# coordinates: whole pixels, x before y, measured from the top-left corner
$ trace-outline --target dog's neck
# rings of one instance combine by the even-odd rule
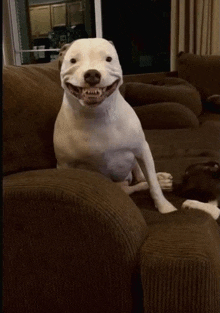
[[[66,92],[64,92],[64,97],[63,102],[68,104],[74,111],[74,116],[78,119],[85,118],[87,119],[96,121],[102,119],[100,120],[112,121],[116,119],[118,115],[117,112],[119,108],[118,103],[119,101],[123,101],[124,100],[122,96],[119,91],[120,90],[116,90],[114,93],[107,98],[100,104],[96,107],[92,107],[84,106],[79,102],[79,100]]]

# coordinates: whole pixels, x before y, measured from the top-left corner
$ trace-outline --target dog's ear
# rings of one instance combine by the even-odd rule
[[[63,62],[64,57],[71,44],[64,44],[61,48],[59,52],[58,63],[59,70],[60,70]]]
[[[110,40],[109,39],[109,43],[110,43],[115,47],[114,43]]]

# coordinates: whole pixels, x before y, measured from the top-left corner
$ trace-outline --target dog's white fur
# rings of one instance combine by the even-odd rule
[[[216,221],[219,218],[220,214],[220,210],[218,207],[218,202],[216,201],[210,201],[209,203],[205,203],[195,200],[187,200],[182,204],[182,208],[185,209],[198,209],[203,211],[207,213],[213,217]]]
[[[129,194],[133,192],[149,188],[156,207],[162,213],[168,213],[177,210],[171,203],[166,200],[161,190],[160,185],[165,189],[172,189],[172,175],[165,173],[159,173],[156,175],[154,163],[152,156],[139,120],[131,106],[124,100],[119,91],[119,87],[123,81],[122,71],[116,50],[112,44],[104,39],[92,38],[94,39],[81,39],[74,42],[69,48],[64,57],[61,69],[61,83],[64,90],[63,102],[55,124],[54,135],[54,146],[58,168],[81,167],[98,171],[115,182],[117,182],[124,191]],[[91,87],[85,79],[85,73],[91,69],[99,72],[101,76],[99,81],[94,87],[103,88],[112,85],[115,81],[119,80],[118,85],[108,97],[104,97],[102,102],[92,103],[88,103],[89,96],[77,96],[71,93],[71,90],[67,87],[67,83],[82,88],[89,88],[84,90],[89,90]],[[132,177],[136,180],[136,185],[130,186]],[[106,58],[112,57],[111,62]],[[74,63],[70,63],[72,59]]]

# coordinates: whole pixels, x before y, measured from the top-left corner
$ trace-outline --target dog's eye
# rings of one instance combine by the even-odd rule
[[[70,61],[73,65],[74,64],[77,62],[75,58],[71,58]]]
[[[108,56],[106,59],[107,62],[111,62],[112,61],[112,57]]]

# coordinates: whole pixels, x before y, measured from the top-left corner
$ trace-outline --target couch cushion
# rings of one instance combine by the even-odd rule
[[[176,182],[180,181],[187,167],[192,164],[196,163],[213,161],[220,162],[220,123],[216,121],[207,121],[198,128],[184,129],[178,129],[174,130],[170,129],[158,130],[145,130],[146,139],[151,149],[153,157],[155,161],[156,169],[159,172],[168,172],[172,174]]]
[[[218,114],[206,111],[207,112],[205,112],[201,115],[199,116],[199,120],[200,124],[204,124],[202,123],[210,121],[220,122],[220,114]]]
[[[58,66],[56,61],[48,64],[17,66],[8,66],[3,69],[3,102],[4,100],[3,113],[4,118],[3,127],[3,152],[4,174],[14,173],[20,171],[49,168],[55,167],[56,163],[53,147],[53,129],[55,120],[62,102],[63,91],[60,85]]]
[[[132,82],[128,83],[125,83],[122,89],[122,92],[126,100],[130,105],[135,106],[158,103],[159,102],[172,102],[179,103],[185,106],[194,112],[197,116],[201,113],[202,109],[202,105],[199,93],[194,87],[185,80],[173,77],[168,77],[158,81],[154,81],[152,84],[136,83]]]
[[[198,127],[199,123],[198,119],[194,113],[189,109],[183,105],[178,103],[170,102],[163,102],[159,103],[134,107],[134,109],[140,120],[142,125],[143,129],[164,129],[191,128]]]
[[[207,97],[211,96],[215,94],[220,94],[220,56],[216,55],[206,56],[201,56],[188,53],[180,52],[177,59],[178,76],[181,78],[186,80],[194,86],[195,86],[200,93],[203,101],[207,100]]]
[[[176,184],[180,183],[187,167],[193,164],[212,161],[220,162],[220,123],[212,121],[210,122],[206,122],[198,128],[188,129],[178,129],[174,130],[170,129],[160,130],[145,130],[145,136],[151,150],[155,163],[156,172],[167,172],[172,174],[174,183]],[[154,206],[149,192],[141,191],[142,192],[137,192],[131,195],[132,199],[141,210],[146,212],[145,217],[148,224],[156,220],[161,221],[161,219],[166,218],[169,214],[161,215]],[[177,195],[172,192],[164,192],[166,197],[177,209],[181,209],[182,204],[186,199]],[[207,213],[201,212],[201,213],[205,214]],[[220,224],[220,219],[218,221]]]

